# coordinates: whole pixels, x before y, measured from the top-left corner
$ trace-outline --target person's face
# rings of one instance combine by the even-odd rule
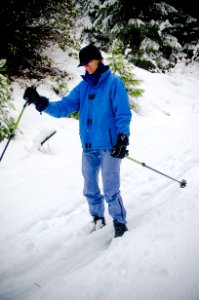
[[[98,60],[92,59],[94,60],[91,60],[88,64],[84,65],[85,70],[90,74],[93,74],[96,70],[98,68],[99,64],[100,61]]]

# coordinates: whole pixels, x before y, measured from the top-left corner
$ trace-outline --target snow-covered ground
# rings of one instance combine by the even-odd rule
[[[113,235],[112,221],[106,211],[107,226],[89,235],[87,231],[90,218],[86,201],[82,195],[83,183],[81,172],[81,149],[78,130],[78,121],[71,119],[56,119],[44,114],[40,115],[32,106],[27,107],[21,120],[15,140],[11,142],[0,165],[0,300],[121,300],[199,300],[199,294],[199,174],[199,65],[194,65],[188,68],[180,65],[169,74],[153,74],[138,68],[134,68],[134,73],[143,80],[144,96],[138,100],[139,114],[134,113],[131,125],[130,156],[179,180],[187,179],[187,187],[182,189],[179,184],[126,159],[122,163],[121,178],[122,182],[121,189],[128,216],[128,232],[121,238],[110,240]],[[70,89],[80,80],[79,76],[83,70],[76,68],[77,62],[59,50],[52,53],[60,67],[71,73],[73,77],[69,84]],[[22,96],[26,85],[19,81],[13,84],[16,110],[14,116],[18,116],[23,104]],[[47,80],[38,87],[38,91],[53,100],[57,98],[50,88],[50,84]],[[40,137],[56,129],[56,134],[37,151],[36,146]],[[6,143],[5,140],[0,146],[1,154]]]

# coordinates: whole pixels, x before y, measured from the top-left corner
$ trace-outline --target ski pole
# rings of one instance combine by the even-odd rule
[[[180,187],[182,188],[186,187],[187,183],[187,181],[183,179],[181,180],[183,181],[180,181],[170,176],[166,175],[166,174],[159,171],[149,166],[143,162],[141,162],[131,157],[127,156],[126,157],[126,158],[136,163],[141,165],[142,166],[147,168],[155,172],[168,178],[179,183],[180,183]]]
[[[15,135],[15,132],[17,128],[23,114],[25,109],[28,104],[28,101],[26,101],[16,121],[16,123],[15,123],[10,135],[9,136],[8,140],[3,151],[1,155],[0,160],[1,161],[5,153],[7,148],[8,148],[10,142]]]

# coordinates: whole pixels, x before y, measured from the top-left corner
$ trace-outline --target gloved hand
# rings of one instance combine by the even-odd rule
[[[129,140],[127,136],[126,137],[123,133],[119,133],[118,136],[118,138],[116,144],[112,149],[111,152],[111,156],[113,157],[122,159],[129,154],[127,149],[126,149],[129,144]]]
[[[31,86],[27,88],[26,89],[24,93],[23,98],[27,101],[28,105],[33,104],[35,104],[36,109],[40,112],[41,112],[46,109],[49,104],[49,99],[43,96],[40,96],[36,90],[36,88],[35,86]]]

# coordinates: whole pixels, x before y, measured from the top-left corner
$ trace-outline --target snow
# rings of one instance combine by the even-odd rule
[[[143,80],[142,86],[145,90],[143,97],[137,100],[138,113],[133,113],[129,151],[130,156],[180,181],[186,178],[188,187],[181,189],[179,183],[160,175],[126,159],[123,160],[121,172],[121,190],[128,216],[128,232],[121,238],[111,240],[113,233],[112,221],[106,210],[107,227],[88,235],[90,218],[86,201],[82,195],[83,183],[81,172],[81,148],[78,131],[78,121],[71,119],[55,119],[45,114],[40,115],[31,105],[27,107],[20,122],[16,138],[10,144],[1,162],[0,179],[0,300],[88,300],[120,300],[199,300],[199,275],[199,217],[199,191],[198,187],[199,177],[199,158],[198,154],[199,142],[199,96],[198,92],[199,68],[197,64],[187,67],[180,63],[173,71],[167,74],[153,74],[138,68],[134,68],[135,75]],[[60,65],[72,74],[69,84],[70,89],[80,80],[79,76],[83,70],[77,67],[77,62],[61,50],[55,49],[55,55]],[[22,97],[25,87],[29,84],[18,80],[12,85],[16,110],[12,113],[17,117],[23,105]],[[50,84],[48,80],[38,85],[38,91],[52,99],[58,99],[50,88]],[[57,132],[41,147],[35,147],[44,136],[55,130]],[[0,153],[5,148],[6,140],[0,144]]]

